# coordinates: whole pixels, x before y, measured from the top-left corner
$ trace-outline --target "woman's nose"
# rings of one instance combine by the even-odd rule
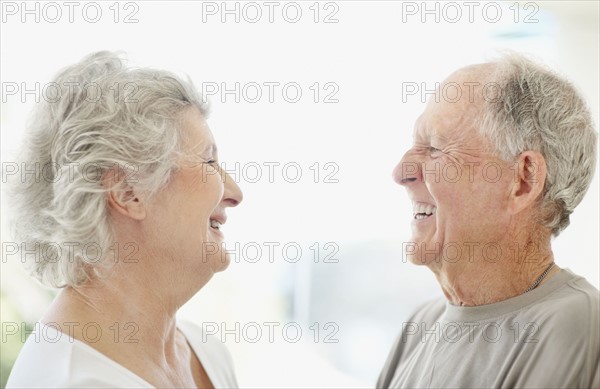
[[[240,188],[235,181],[226,171],[222,170],[221,173],[223,175],[224,189],[223,201],[229,206],[234,207],[241,203],[243,199],[243,194]]]

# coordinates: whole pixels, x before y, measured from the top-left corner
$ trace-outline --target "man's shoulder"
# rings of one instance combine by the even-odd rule
[[[595,387],[600,377],[600,302],[598,290],[584,278],[576,275],[569,271],[571,277],[559,288],[519,312],[513,320],[513,325],[521,323],[524,346],[521,350],[523,357],[530,366],[530,370],[549,368],[553,372],[546,375],[550,377],[562,377],[565,381],[564,386]],[[524,373],[515,384],[515,386],[530,386]]]
[[[584,278],[571,273],[573,276],[563,287],[551,295],[549,296],[548,303],[554,305],[558,302],[560,302],[571,310],[587,310],[592,307],[598,313],[598,304],[600,301],[599,291]]]
[[[557,333],[570,334],[574,337],[581,336],[587,337],[591,330],[597,332],[600,319],[600,296],[598,290],[584,278],[579,276],[574,275],[574,277],[567,281],[563,286],[536,303],[532,305],[523,313],[536,319],[541,323],[553,323],[547,329]]]

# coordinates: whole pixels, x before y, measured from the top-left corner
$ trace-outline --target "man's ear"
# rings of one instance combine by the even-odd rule
[[[106,192],[108,208],[111,210],[129,218],[136,220],[143,220],[146,216],[145,204],[142,197],[136,193],[132,185],[125,180],[126,174],[120,168],[116,167],[106,172],[102,179],[103,187],[108,190]]]
[[[519,155],[513,167],[513,178],[511,194],[511,204],[510,209],[513,214],[519,213],[524,209],[534,204],[542,194],[547,174],[546,164],[543,155],[536,151],[528,150]]]

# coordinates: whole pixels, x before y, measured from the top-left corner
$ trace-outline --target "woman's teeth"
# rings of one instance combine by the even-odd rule
[[[210,222],[210,226],[213,228],[218,229],[220,229],[222,224],[219,221],[215,220],[211,220]]]

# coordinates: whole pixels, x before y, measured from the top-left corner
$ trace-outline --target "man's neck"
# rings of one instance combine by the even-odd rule
[[[478,306],[502,301],[525,293],[549,267],[554,260],[549,241],[544,245],[536,245],[537,250],[524,250],[516,257],[506,256],[493,262],[480,257],[470,261],[460,261],[453,263],[441,263],[431,267],[438,280],[447,299],[454,305],[469,306]],[[544,277],[540,284],[548,280],[560,269],[555,265]],[[508,252],[509,245],[505,244],[501,246],[504,252]]]

